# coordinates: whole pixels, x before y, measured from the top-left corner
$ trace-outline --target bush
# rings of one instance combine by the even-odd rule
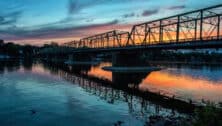
[[[195,110],[195,115],[193,121],[193,126],[222,126],[222,111],[221,107],[216,107],[214,104],[210,103],[206,106],[206,107],[198,109]]]

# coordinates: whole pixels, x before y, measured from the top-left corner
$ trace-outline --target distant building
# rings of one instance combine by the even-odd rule
[[[0,46],[4,44],[4,40],[0,40]]]

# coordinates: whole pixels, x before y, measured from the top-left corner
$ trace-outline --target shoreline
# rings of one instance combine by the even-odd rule
[[[196,62],[192,62],[178,61],[147,61],[147,63],[154,64],[154,63],[159,64],[178,64],[193,65],[222,65],[222,62],[198,62],[200,61]]]
[[[69,65],[95,65],[99,64],[99,62],[93,61],[84,61],[80,62],[82,61],[74,62],[71,61],[71,63],[69,60],[68,62],[64,62],[64,64]]]

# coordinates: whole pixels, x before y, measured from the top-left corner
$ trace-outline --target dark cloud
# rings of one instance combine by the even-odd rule
[[[79,11],[81,8],[80,4],[79,6],[79,1],[77,0],[69,0],[68,9],[69,14],[73,14],[75,12]]]
[[[134,17],[135,15],[135,13],[130,13],[128,14],[124,14],[123,17],[124,18]]]
[[[181,6],[172,6],[167,9],[171,10],[178,10],[183,9],[187,6],[183,5],[179,5]]]
[[[99,4],[101,4],[106,1],[104,0],[95,0],[97,1],[93,0],[83,0],[85,1],[81,0],[69,0],[68,7],[68,13],[71,14],[77,13],[84,8],[88,8],[87,7]]]
[[[88,7],[96,5],[107,4],[115,4],[127,2],[131,2],[134,0],[69,0],[68,5],[68,10],[69,14],[72,14],[77,13],[81,10]],[[145,0],[139,0],[138,1],[142,2]]]
[[[22,11],[13,11],[15,12],[11,12],[7,14],[1,15],[0,16],[0,25],[11,25],[15,24],[20,17],[21,17]]]
[[[143,11],[142,16],[150,16],[159,12],[159,10],[157,9],[153,10],[145,10]]]
[[[73,37],[73,35],[78,36],[82,36],[83,34],[87,34],[85,31],[87,31],[90,29],[96,29],[109,26],[116,25],[119,23],[119,20],[115,20],[105,23],[97,24],[83,25],[85,26],[68,27],[43,27],[39,29],[35,30],[27,30],[33,28],[20,28],[14,27],[16,28],[11,27],[11,30],[0,30],[0,37],[5,38],[12,40],[23,40],[24,38],[27,39],[47,39],[52,38],[50,39],[58,38],[69,37]],[[81,32],[82,31],[84,31],[84,32],[85,33]]]

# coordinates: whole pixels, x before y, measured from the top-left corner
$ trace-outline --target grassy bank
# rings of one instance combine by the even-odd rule
[[[217,107],[213,104],[211,103],[207,105],[207,106],[199,108],[196,108],[194,113],[189,116],[184,117],[180,117],[170,116],[165,117],[157,115],[151,116],[150,115],[149,119],[148,123],[147,121],[145,126],[222,126],[222,106],[218,107],[217,105]]]
[[[195,114],[191,124],[194,126],[222,126],[222,104],[218,107],[212,103],[209,103],[208,105],[202,108],[197,109],[195,110]]]

